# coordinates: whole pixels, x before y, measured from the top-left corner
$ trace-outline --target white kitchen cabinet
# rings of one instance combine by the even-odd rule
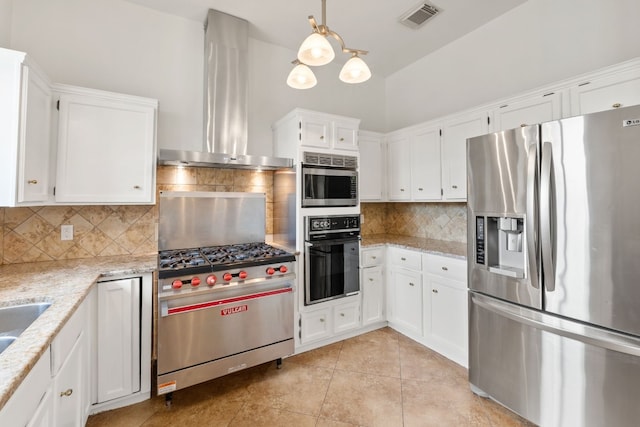
[[[362,325],[364,326],[385,321],[384,274],[384,247],[374,247],[372,248],[361,248],[360,254],[361,260],[361,272],[360,276],[361,280],[362,302]]]
[[[90,391],[86,389],[86,377],[89,373],[85,370],[83,361],[86,357],[87,345],[86,331],[82,330],[54,378],[53,383],[53,416],[55,420],[55,425],[59,427],[81,427],[85,425],[87,419],[83,406],[84,400],[84,396]]]
[[[358,328],[360,325],[360,302],[356,300],[340,304],[333,307],[333,333],[338,334]]]
[[[387,298],[388,305],[387,314],[390,325],[395,329],[415,339],[421,338],[423,333],[423,311],[422,288],[421,256],[419,252],[392,247],[387,249],[388,265]]]
[[[52,196],[52,186],[50,186],[51,142],[50,134],[52,101],[51,84],[47,77],[25,53],[0,48],[0,123],[0,174],[3,184],[0,188],[0,206],[15,206],[40,205],[50,200]]]
[[[571,96],[572,114],[577,115],[586,114],[618,108],[636,105],[640,105],[640,68],[636,68],[629,70],[608,74],[583,81],[579,83],[571,88]]]
[[[426,341],[430,347],[449,358],[464,366],[467,366],[468,346],[468,330],[466,264],[464,260],[429,254],[423,254],[423,264],[425,268],[424,283],[425,291],[424,300],[425,312],[429,314],[424,319],[424,325]]]
[[[130,276],[103,278],[97,284],[97,295],[96,310],[94,322],[95,338],[92,344],[92,350],[95,354],[94,382],[90,395],[93,413],[128,405],[147,399],[150,395],[151,349],[151,330],[152,316],[151,311],[152,277],[150,273],[139,276]]]
[[[300,343],[304,345],[322,340],[326,340],[347,332],[355,330],[360,327],[360,303],[359,296],[351,296],[318,304],[318,307],[312,307],[300,313]]]
[[[71,204],[155,204],[156,128],[157,101],[149,99],[62,85],[55,85],[55,96],[58,100],[58,147],[55,197],[56,203]]]
[[[388,199],[391,201],[406,201],[411,199],[411,173],[409,165],[411,165],[411,157],[409,135],[395,135],[390,138],[388,142]]]
[[[47,390],[39,405],[30,421],[28,422],[27,427],[49,427],[55,425],[53,410],[53,391],[51,385]]]
[[[328,338],[332,335],[331,316],[332,311],[331,308],[324,308],[308,312],[302,312],[300,315],[300,338],[301,344],[305,344],[322,339]]]
[[[443,200],[460,201],[466,201],[466,139],[472,137],[482,135],[488,133],[488,114],[484,111],[476,111],[449,120],[444,123],[442,131],[442,182]]]
[[[382,201],[385,199],[384,194],[384,179],[386,171],[385,164],[385,147],[382,134],[374,132],[360,131],[359,136],[359,150],[360,154],[359,175],[359,197],[360,201]]]
[[[331,114],[296,108],[272,125],[274,149],[274,156],[291,157],[295,162],[299,162],[300,148],[308,148],[312,151],[319,149],[330,151],[358,151],[358,133],[360,120]]]
[[[549,93],[539,94],[520,100],[506,103],[493,111],[493,122],[492,131],[495,132],[526,126],[562,118],[562,93],[558,92],[547,92]]]
[[[428,127],[426,128],[417,130],[411,137],[411,159],[410,163],[411,177],[411,198],[416,201],[441,200],[441,156],[440,133],[439,127]]]

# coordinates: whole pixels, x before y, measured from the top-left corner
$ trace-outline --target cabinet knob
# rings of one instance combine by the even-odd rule
[[[324,139],[324,135],[321,135],[320,138],[322,141]]]
[[[372,282],[375,280],[373,278],[369,278],[369,281]]]
[[[611,106],[614,108],[619,108],[623,105],[620,103],[615,103]]]
[[[526,123],[522,123],[521,125],[520,123],[520,127],[525,127],[528,125]]]
[[[60,397],[67,397],[72,395],[73,391],[72,389],[67,389],[66,391],[62,392],[60,392]]]
[[[405,257],[401,257],[402,262],[403,261],[406,261],[406,258]]]
[[[376,256],[372,256],[372,259],[376,260],[374,259],[378,258]]]
[[[444,266],[443,266],[440,268],[444,271],[448,271],[448,268]]]
[[[137,190],[137,189],[141,189],[141,186],[137,185],[134,185],[133,188]]]
[[[436,294],[438,293],[438,290],[436,289],[432,289],[432,292]]]
[[[411,282],[409,282],[410,287],[411,286],[415,286],[415,284]]]
[[[454,189],[457,189],[459,187],[456,185],[452,185],[453,190]]]
[[[404,188],[401,188],[400,191],[403,192],[405,191]]]
[[[346,315],[344,313],[340,313],[340,316],[343,317]]]
[[[344,141],[344,137],[341,137],[340,140],[341,142]]]
[[[28,180],[27,183],[30,184],[38,184],[38,181],[36,180]]]
[[[324,322],[326,320],[324,318],[320,318],[319,320],[320,322]]]
[[[423,188],[418,188],[419,191],[423,191]]]

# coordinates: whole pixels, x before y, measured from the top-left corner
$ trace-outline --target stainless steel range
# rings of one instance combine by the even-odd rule
[[[174,192],[160,192],[159,223],[157,357],[157,382],[158,394],[165,394],[239,370],[273,360],[280,366],[282,357],[294,353],[293,326],[293,292],[295,288],[295,255],[265,243],[265,194],[247,193]]]

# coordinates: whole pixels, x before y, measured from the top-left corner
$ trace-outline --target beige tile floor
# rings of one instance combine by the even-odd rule
[[[270,426],[284,427],[395,426],[533,426],[492,401],[475,396],[470,390],[465,369],[423,346],[388,328],[379,330],[285,359],[279,371],[273,362],[242,371],[176,392],[171,407],[166,407],[162,396],[128,407],[91,416],[86,425],[90,427],[145,426]]]

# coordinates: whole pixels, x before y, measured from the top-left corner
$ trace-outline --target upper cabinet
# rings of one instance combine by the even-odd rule
[[[0,124],[0,174],[3,184],[0,188],[0,206],[36,205],[43,204],[50,200],[52,193],[50,182],[51,139],[50,134],[52,99],[50,83],[46,75],[23,53],[0,48]]]
[[[55,85],[55,92],[59,108],[57,171],[55,198],[57,203],[74,204],[155,204],[156,128],[157,100],[60,85]]]
[[[360,154],[359,175],[359,195],[361,201],[381,201],[384,197],[384,193],[385,155],[385,146],[383,142],[383,135],[375,132],[360,131],[359,136],[359,150]]]
[[[571,88],[571,110],[573,115],[589,114],[595,112],[636,105],[640,104],[640,66],[635,69],[628,70],[602,75],[602,76],[584,80]]]
[[[459,116],[445,122],[443,126],[442,139],[442,196],[443,200],[454,201],[466,201],[466,142],[467,138],[483,135],[489,132],[488,128],[489,124],[488,116],[485,111],[478,111]]]
[[[558,119],[562,118],[562,94],[559,92],[549,92],[506,103],[494,110],[492,131],[494,132],[516,128]]]
[[[274,148],[274,155],[282,157],[291,157],[298,162],[301,148],[333,150],[339,150],[358,151],[358,133],[360,120],[347,117],[318,112],[297,108],[272,125]]]

